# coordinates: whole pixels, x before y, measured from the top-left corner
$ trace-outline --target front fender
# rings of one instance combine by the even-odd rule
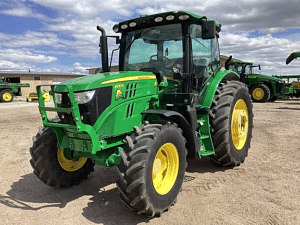
[[[169,110],[163,110],[155,109],[153,110],[147,110],[142,113],[146,117],[143,119],[147,119],[148,116],[152,115],[156,115],[160,117],[162,119],[168,121],[174,122],[181,128],[183,132],[183,136],[185,137],[186,141],[186,146],[188,151],[188,155],[187,157],[191,158],[195,158],[196,154],[200,147],[199,146],[199,140],[196,136],[194,131],[193,131],[191,126],[187,120],[183,115],[178,112]]]

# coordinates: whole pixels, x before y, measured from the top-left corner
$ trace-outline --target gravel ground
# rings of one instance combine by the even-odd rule
[[[176,204],[159,218],[150,219],[144,216],[137,216],[125,207],[120,201],[115,183],[118,177],[115,168],[95,167],[95,172],[79,185],[66,189],[58,189],[49,187],[41,182],[33,173],[29,162],[30,158],[29,149],[32,144],[32,138],[36,133],[41,121],[36,102],[25,102],[25,98],[17,98],[12,103],[0,103],[0,137],[1,141],[0,152],[0,224],[114,224],[202,224],[215,225],[268,224],[275,225],[288,224],[292,225],[300,224],[300,196],[299,192],[300,174],[300,141],[300,101],[296,100],[280,101],[273,103],[254,103],[254,129],[249,155],[241,166],[234,168],[221,168],[211,165],[207,158],[196,160],[188,160],[189,166],[186,173],[188,179],[183,183],[183,187]]]

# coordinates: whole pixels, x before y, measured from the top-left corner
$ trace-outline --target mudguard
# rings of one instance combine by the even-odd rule
[[[217,72],[215,76],[211,77],[213,78],[207,82],[205,86],[206,90],[203,90],[207,92],[205,93],[201,92],[204,94],[204,98],[200,99],[199,105],[200,103],[202,109],[203,108],[210,108],[215,95],[215,93],[220,83],[225,81],[234,80],[238,80],[240,79],[239,75],[235,72],[230,70],[221,70]]]

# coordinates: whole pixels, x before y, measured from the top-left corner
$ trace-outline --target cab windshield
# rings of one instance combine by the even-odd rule
[[[155,27],[129,32],[125,37],[126,44],[123,71],[139,71],[145,69],[154,68],[160,72],[164,74],[171,74],[171,67],[177,60],[182,60],[183,56],[182,49],[182,41],[181,24],[174,24],[172,25],[167,25],[163,26]]]

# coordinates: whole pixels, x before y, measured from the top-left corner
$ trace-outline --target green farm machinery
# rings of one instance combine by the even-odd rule
[[[293,81],[292,83],[293,89],[294,87],[294,92],[297,98],[298,97],[299,99],[300,95],[300,75],[290,75],[286,77],[288,79],[288,83],[290,78],[294,78],[298,80],[297,81]],[[289,57],[286,60],[286,64],[289,64],[291,61],[300,57],[300,52],[294,52],[292,53],[291,53]]]
[[[27,82],[26,84],[16,83],[11,83],[8,78],[2,78],[4,77],[0,78],[0,102],[9,102],[13,101],[14,97],[15,96],[20,92],[20,88],[23,87],[30,87],[30,86]]]
[[[260,74],[253,72],[253,67],[257,67],[261,69],[260,65],[254,66],[252,62],[234,61],[228,61],[226,66],[227,68],[236,72],[240,74],[242,81],[248,86],[251,97],[254,102],[264,102],[268,101],[273,102],[280,98],[284,98],[291,95],[293,92],[293,87],[284,80],[277,77]]]
[[[286,64],[288,65],[289,63],[295,59],[299,58],[300,56],[300,52],[294,52],[290,54],[286,60]]]
[[[300,96],[300,75],[285,75],[281,76],[273,76],[278,78],[287,80],[287,83],[291,84],[293,88],[293,94],[292,92],[291,97],[294,97],[299,98]],[[290,54],[286,60],[286,64],[288,65],[291,61],[300,57],[300,52],[294,52]],[[290,83],[290,79],[294,79],[294,81],[291,81]]]
[[[184,11],[157,13],[117,23],[112,29],[122,36],[107,36],[104,28],[96,27],[100,32],[100,50],[102,62],[102,73],[78,78],[50,86],[53,97],[53,107],[45,107],[41,89],[44,85],[38,86],[39,108],[44,126],[33,139],[33,145],[30,149],[31,157],[30,162],[37,177],[49,186],[60,187],[68,187],[79,183],[93,171],[94,164],[109,167],[116,166],[119,176],[117,186],[122,202],[130,209],[139,214],[145,214],[151,217],[160,215],[174,204],[181,189],[187,165],[186,158],[198,158],[209,156],[212,162],[220,166],[239,166],[246,158],[252,137],[253,117],[251,97],[247,88],[235,71],[221,70],[218,40],[221,24],[202,16]],[[119,72],[109,72],[107,38],[115,39],[119,47]],[[51,119],[47,116],[48,111],[57,112],[57,118]]]
[[[299,98],[300,96],[300,75],[273,75],[273,77],[279,78],[286,81],[286,82],[289,86],[291,90],[288,96],[292,98]],[[293,81],[290,80],[293,79]]]

